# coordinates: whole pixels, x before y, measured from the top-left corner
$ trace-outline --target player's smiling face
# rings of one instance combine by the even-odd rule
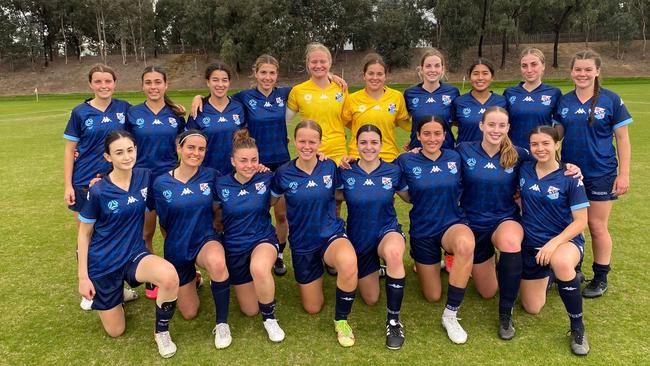
[[[482,92],[488,90],[491,84],[492,80],[492,73],[486,65],[476,65],[472,70],[470,74],[470,80],[473,90],[478,92]]]
[[[544,72],[545,68],[544,64],[539,57],[533,54],[528,54],[521,58],[520,65],[521,73],[524,80],[528,83],[535,83],[540,82]]]
[[[142,81],[143,87],[143,91],[148,100],[157,101],[164,97],[164,95],[167,89],[167,84],[164,77],[161,73],[155,71],[149,72],[143,75]]]
[[[264,91],[270,91],[276,84],[278,76],[278,70],[276,66],[272,64],[262,64],[255,73],[255,76],[258,87]]]
[[[357,140],[357,146],[359,154],[362,159],[367,162],[373,162],[377,160],[381,150],[382,144],[380,136],[375,132],[362,132],[359,136]]]
[[[445,132],[443,126],[437,122],[432,121],[424,124],[421,128],[417,135],[418,140],[421,142],[424,151],[429,154],[433,154],[437,153],[440,149],[445,139]]]
[[[382,90],[384,87],[386,79],[385,68],[380,64],[375,63],[368,66],[365,71],[363,77],[365,82],[365,86],[367,90],[372,92]]]
[[[591,59],[586,59],[582,60],[575,60],[571,72],[571,76],[575,84],[577,89],[586,89],[593,88],[595,79],[600,73],[600,69],[596,65],[595,60]]]
[[[259,165],[259,154],[257,148],[242,148],[235,150],[231,159],[231,163],[233,166],[236,173],[244,179],[249,180],[254,176],[258,169]]]
[[[319,50],[315,50],[310,53],[308,57],[308,69],[312,77],[317,78],[322,78],[327,77],[331,66],[331,62],[327,54],[323,51]]]
[[[509,128],[508,116],[504,113],[497,110],[484,115],[484,121],[480,123],[479,127],[483,133],[483,141],[491,145],[500,145],[503,139],[507,135]]]
[[[426,58],[425,59],[421,66],[421,72],[424,80],[430,83],[435,83],[439,81],[443,75],[444,71],[443,61],[437,56],[433,55]]]
[[[321,143],[321,137],[317,131],[310,128],[301,128],[296,132],[295,143],[296,149],[298,153],[299,159],[307,161],[317,158],[317,152],[320,147]]]
[[[544,163],[555,159],[556,153],[560,147],[560,143],[553,140],[553,137],[545,133],[535,133],[530,136],[530,149],[531,153],[535,159],[539,162]]]
[[[104,154],[105,159],[112,164],[114,170],[131,170],[135,164],[137,155],[137,151],[133,141],[129,138],[125,137],[121,137],[114,141],[109,146],[109,154]]]
[[[92,75],[91,80],[89,84],[94,93],[96,98],[101,99],[111,99],[115,89],[116,84],[112,74],[105,72],[94,72]]]
[[[221,70],[216,70],[211,73],[210,77],[207,81],[207,86],[213,96],[219,98],[223,98],[227,96],[228,89],[230,84],[230,79],[225,71]]]
[[[178,145],[177,148],[178,155],[181,157],[181,164],[190,167],[199,167],[205,158],[207,142],[203,136],[190,136],[185,138],[182,145]]]

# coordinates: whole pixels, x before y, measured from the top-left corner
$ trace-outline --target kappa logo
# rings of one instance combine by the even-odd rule
[[[125,118],[124,113],[120,112],[121,113],[116,113],[116,118],[117,116],[118,121],[120,124],[124,124],[125,122]]]
[[[443,171],[436,165],[434,165],[431,170],[430,173],[437,173]]]
[[[327,94],[323,93],[322,93],[320,97],[321,100],[327,100],[328,98]]]
[[[426,103],[434,103],[436,102],[434,98],[433,97],[429,97],[426,101]]]
[[[456,174],[457,172],[457,167],[455,162],[449,162],[447,163],[448,169],[449,169],[451,174]]]
[[[193,191],[191,190],[187,187],[186,187],[182,190],[181,195],[182,196],[192,194],[193,194]]]
[[[140,192],[143,199],[146,200],[147,198],[148,192],[148,188],[146,187],[142,189],[141,188]]]
[[[485,164],[483,168],[488,169],[496,169],[496,166],[491,162],[487,162],[489,163]]]
[[[442,99],[442,103],[445,105],[447,105],[451,104],[452,101],[451,96],[447,95],[443,95],[441,99]]]
[[[263,194],[265,193],[267,189],[266,188],[266,184],[265,186],[264,182],[257,182],[259,183],[255,183],[255,188],[257,192],[257,194]]]
[[[558,198],[560,189],[556,187],[550,185],[547,191],[547,198],[554,200]]]
[[[367,178],[363,184],[363,186],[373,186],[375,185],[372,180],[373,179]]]
[[[160,120],[156,118],[152,123],[152,125],[161,125],[163,124]]]
[[[227,122],[227,119],[225,117],[221,116],[218,120],[219,123],[223,123]]]
[[[139,128],[142,128],[144,126],[145,120],[142,118],[138,118],[135,123]]]
[[[268,108],[272,107],[272,104],[268,101],[267,101],[264,103],[264,107]]]
[[[624,105],[624,103],[621,97],[620,102],[620,106]]]
[[[323,181],[325,185],[326,188],[328,189],[332,187],[332,182],[331,175],[326,175],[324,176],[323,177]]]
[[[382,177],[381,183],[382,181],[382,187],[387,190],[391,189],[392,187],[392,178],[390,177]]]
[[[546,106],[549,106],[551,104],[552,98],[551,96],[547,95],[542,95],[541,98],[541,103]]]
[[[137,202],[139,201],[134,197],[132,196],[129,196],[127,200],[127,205]]]
[[[284,105],[284,99],[283,101],[282,97],[277,97],[275,100],[277,105],[280,107],[283,107]]]
[[[202,193],[202,194],[207,196],[207,195],[211,194],[211,190],[208,183],[200,183],[199,186],[200,190]]]
[[[202,120],[202,124],[205,126],[209,126],[211,121],[210,117],[204,117]]]
[[[240,125],[241,123],[240,116],[237,114],[233,114],[232,117],[233,120],[236,125]]]
[[[108,116],[104,116],[102,119],[101,123],[103,124],[104,123],[111,123],[112,121]]]
[[[576,114],[586,114],[585,110],[583,108],[579,108],[575,113]]]
[[[541,192],[541,191],[538,185],[537,184],[533,184],[530,188],[529,186],[529,190],[535,191],[537,192]]]
[[[317,187],[317,185],[315,181],[313,180],[309,180],[308,184],[307,182],[306,188],[310,188]]]
[[[600,107],[595,107],[594,110],[594,117],[599,120],[601,120],[605,118],[605,115],[606,111],[604,108]]]
[[[576,187],[584,186],[584,184],[582,180],[583,179],[578,179],[578,183],[577,183]]]
[[[241,189],[238,194],[237,196],[239,197],[242,196],[247,195],[250,193],[245,189]]]
[[[479,114],[484,114],[484,113],[486,109],[487,108],[482,108],[479,110]]]
[[[380,111],[381,109],[382,108],[378,105],[374,105],[372,109],[376,111]]]
[[[523,101],[528,102],[532,102],[535,100],[530,96],[526,96],[523,100]]]
[[[257,107],[257,101],[253,99],[251,99],[248,101],[248,105],[249,105],[251,109],[255,110]]]
[[[176,128],[178,126],[177,121],[175,118],[171,117],[168,118],[168,123],[169,123],[171,127]]]

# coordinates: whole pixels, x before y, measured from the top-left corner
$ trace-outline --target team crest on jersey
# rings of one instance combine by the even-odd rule
[[[541,103],[546,106],[549,106],[551,104],[552,98],[551,96],[547,95],[542,95],[541,98]]]
[[[259,194],[261,195],[265,193],[267,189],[266,188],[266,184],[265,186],[264,182],[257,182],[259,183],[255,183],[255,188],[257,192],[257,194]]]
[[[447,105],[451,104],[452,101],[451,96],[447,95],[442,95],[442,103],[447,106]]]
[[[504,169],[504,172],[508,174],[510,174],[514,172],[514,171],[513,167],[509,167],[509,168]]]
[[[562,109],[560,113],[562,117],[562,118],[566,118],[568,114],[569,110],[569,108],[565,108],[567,107],[563,108]]]
[[[338,102],[342,102],[343,100],[343,94],[341,92],[337,92],[335,96],[336,101]]]
[[[211,190],[208,183],[200,183],[199,186],[200,190],[204,196],[205,194],[206,196],[211,194]]]
[[[471,108],[464,108],[462,111],[462,112],[464,116],[464,117],[468,117],[471,113]]]
[[[554,200],[558,198],[559,196],[559,188],[553,186],[549,186],[548,190],[547,191],[547,197],[552,200]]]
[[[240,116],[237,114],[233,114],[232,117],[233,120],[236,125],[240,125],[241,123]]]
[[[132,196],[129,196],[127,200],[127,205],[137,202],[139,201],[134,197]]]
[[[314,97],[310,94],[306,94],[305,93],[304,98],[306,102],[311,102],[313,98]]]
[[[605,114],[606,110],[604,108],[600,107],[595,107],[594,110],[594,117],[599,120],[601,120],[605,118]]]
[[[169,123],[171,127],[176,128],[177,128],[178,125],[177,122],[176,118],[170,117],[168,119],[168,123]]]
[[[143,118],[138,118],[135,123],[138,127],[138,128],[142,128],[145,122]]]
[[[118,211],[119,204],[117,200],[110,200],[107,205],[108,209],[112,211],[113,213],[117,213],[119,210]]]
[[[353,189],[356,182],[356,180],[352,177],[351,177],[346,180],[346,184],[347,183],[349,189]]]
[[[109,123],[113,121],[107,116],[104,116],[102,119],[101,123],[103,124],[104,123]]]
[[[417,166],[413,168],[412,167],[412,172],[415,176],[416,179],[420,179],[421,177],[422,171],[421,167]]]
[[[170,203],[171,202],[172,192],[171,190],[166,190],[162,192],[163,196],[168,203]]]
[[[328,189],[332,187],[332,182],[331,175],[326,175],[324,176],[323,177],[323,181],[325,185],[326,188]]]
[[[366,111],[366,106],[364,105],[359,105],[358,109],[360,113],[362,113]]]
[[[419,98],[415,97],[411,99],[411,102],[414,107],[418,107],[417,106],[419,102]]]
[[[89,118],[84,121],[84,125],[89,128],[92,128],[94,123],[94,120],[91,118]]]
[[[509,102],[510,104],[514,104],[516,100],[516,96],[512,96],[510,97],[509,98]]]
[[[392,187],[392,178],[390,177],[382,177],[381,181],[383,189],[390,190]]]
[[[224,189],[221,190],[221,196],[223,201],[225,202],[229,200],[230,192],[229,190],[224,188]]]
[[[284,105],[284,99],[283,101],[282,97],[276,97],[275,101],[278,106],[279,107],[283,107]]]
[[[152,123],[152,125],[162,125],[163,123],[157,118],[156,117]]]
[[[211,119],[210,118],[210,117],[205,116],[202,120],[202,124],[207,127],[210,126]]]
[[[477,163],[475,158],[468,158],[466,161],[466,163],[471,171],[472,170],[475,168],[476,163]]]
[[[451,174],[456,174],[458,170],[455,162],[448,162],[447,164]]]
[[[142,189],[141,188],[140,192],[143,199],[146,200],[147,198],[148,192],[148,188],[146,187]]]
[[[125,122],[125,118],[124,113],[119,112],[121,113],[116,113],[116,118],[117,116],[118,121],[120,124],[124,124]]]
[[[252,110],[255,110],[257,107],[257,101],[253,99],[250,99],[248,102],[248,104]]]
[[[396,105],[393,103],[392,103],[388,105],[388,112],[391,114],[395,114],[396,112]]]
[[[291,181],[288,186],[292,193],[295,193],[297,191],[298,187],[298,183],[294,181]]]
[[[272,104],[268,101],[267,100],[264,104],[264,107],[267,108],[271,108],[272,106]]]

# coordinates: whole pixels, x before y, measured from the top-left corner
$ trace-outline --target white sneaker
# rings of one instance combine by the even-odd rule
[[[169,331],[162,332],[156,333],[155,332],[154,337],[158,347],[159,354],[164,358],[169,358],[173,356],[176,352],[177,348],[175,344],[172,340]]]
[[[223,349],[228,347],[232,343],[232,338],[229,326],[227,323],[218,323],[213,330],[213,334],[215,334],[215,338],[214,342],[217,349]]]
[[[82,296],[82,298],[80,304],[80,308],[85,311],[90,311],[92,310],[92,306],[93,300],[89,300]]]
[[[464,344],[467,340],[467,334],[458,322],[459,318],[455,316],[442,316],[442,326],[446,329],[448,337],[453,343],[458,344]]]
[[[273,342],[281,342],[285,337],[285,333],[279,325],[277,319],[268,319],[262,323],[268,334],[269,339]]]
[[[139,298],[139,295],[135,290],[128,288],[125,287],[123,290],[123,301],[124,303],[136,300]]]

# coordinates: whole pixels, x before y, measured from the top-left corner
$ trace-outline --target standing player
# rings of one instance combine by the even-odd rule
[[[482,116],[486,109],[492,106],[498,106],[506,109],[507,104],[504,97],[490,91],[490,86],[494,76],[494,68],[488,60],[479,57],[468,69],[468,74],[471,85],[471,91],[453,100],[453,107],[456,115],[451,118],[458,123],[458,132],[457,143],[467,141],[482,141],[482,135],[479,126]]]
[[[422,83],[409,88],[404,91],[404,96],[409,114],[412,118],[412,126],[409,145],[408,144],[407,151],[417,147],[422,147],[416,136],[417,129],[416,122],[427,116],[438,116],[446,122],[446,138],[442,148],[451,149],[455,148],[455,141],[451,129],[451,125],[455,115],[453,109],[453,100],[460,95],[458,88],[441,81],[444,76],[445,68],[445,60],[443,54],[438,50],[434,48],[430,48],[425,50],[420,60],[420,64],[417,69],[418,75],[421,79]]]
[[[125,126],[127,131],[131,132],[135,138],[139,151],[135,167],[150,169],[153,178],[169,172],[177,163],[176,145],[175,138],[185,129],[184,108],[174,103],[166,94],[167,86],[167,76],[164,70],[158,66],[149,66],[144,69],[141,79],[146,101],[129,109]],[[150,211],[145,214],[144,239],[148,250],[153,254],[153,240],[156,224],[156,211]],[[147,282],[145,293],[148,298],[156,299],[157,288]]]
[[[587,208],[589,204],[582,181],[577,178],[565,176],[560,168],[560,162],[556,160],[560,146],[559,137],[553,126],[539,126],[530,133],[530,143],[531,153],[537,162],[527,162],[522,165],[519,174],[522,203],[522,222],[525,234],[522,249],[523,270],[521,288],[522,305],[526,311],[532,314],[538,314],[544,306],[546,299],[546,288],[550,272],[554,271],[560,295],[569,316],[571,327],[571,349],[575,355],[586,355],[589,351],[583,320],[582,298],[579,291],[581,283],[574,270],[584,253],[584,238],[581,232],[587,227]]]
[[[629,188],[631,149],[628,127],[632,119],[621,98],[611,91],[600,87],[600,76],[601,57],[592,50],[586,50],[577,53],[573,58],[571,75],[576,89],[563,96],[558,104],[556,114],[559,123],[557,127],[560,135],[565,137],[562,146],[562,158],[564,162],[569,162],[580,166],[583,170],[585,187],[590,203],[588,218],[588,224],[592,241],[594,278],[583,290],[583,296],[589,298],[601,297],[608,289],[607,275],[610,270],[612,247],[612,239],[608,230],[608,223],[613,200],[626,193]],[[616,149],[612,143],[612,136],[616,141]]]
[[[272,342],[280,342],[286,337],[275,316],[275,285],[272,273],[272,269],[278,255],[278,242],[269,212],[271,200],[271,183],[273,176],[272,172],[259,173],[259,156],[255,140],[250,137],[246,128],[235,132],[231,162],[236,172],[218,178],[215,184],[215,190],[220,208],[224,232],[223,240],[226,256],[226,261],[232,283],[242,312],[248,316],[252,316],[261,313],[263,324]]]
[[[357,262],[354,248],[346,236],[343,221],[336,217],[335,183],[337,172],[336,164],[331,160],[320,161],[317,156],[321,143],[322,130],[316,122],[309,120],[303,120],[296,126],[294,137],[298,158],[289,162],[278,169],[275,174],[272,186],[272,195],[277,198],[284,194],[287,205],[287,215],[290,229],[289,234],[295,278],[299,285],[303,308],[310,314],[319,313],[324,303],[322,285],[323,261],[338,270],[335,312],[335,327],[339,343],[346,348],[354,345],[355,339],[347,320],[354,301],[357,284]]]
[[[178,288],[178,277],[172,265],[166,261],[148,252],[144,244],[143,235],[144,214],[146,209],[151,206],[151,197],[148,198],[150,183],[150,171],[133,167],[136,161],[135,139],[126,131],[116,130],[109,133],[105,140],[104,156],[113,168],[109,174],[90,189],[85,205],[79,215],[78,258],[79,293],[85,298],[92,299],[92,309],[97,310],[105,331],[112,337],[119,337],[125,331],[125,317],[122,302],[124,280],[132,286],[137,286],[143,282],[151,282],[160,287],[155,307],[156,319],[154,336],[160,355],[165,358],[173,356],[176,351],[176,346],[171,339],[169,331],[169,323],[175,311]]]
[[[467,342],[467,334],[458,322],[457,313],[462,302],[471,271],[474,252],[474,238],[471,230],[468,226],[462,209],[459,205],[462,190],[461,181],[461,158],[454,150],[440,149],[445,140],[445,123],[441,118],[429,116],[418,123],[417,136],[423,147],[419,153],[403,153],[397,160],[406,181],[411,202],[413,206],[409,213],[410,223],[411,256],[415,262],[422,292],[427,301],[432,302],[438,301],[441,296],[440,270],[441,248],[455,256],[454,263],[450,271],[447,300],[442,319],[442,324],[452,342],[459,344]]]
[[[405,243],[393,204],[394,193],[403,195],[408,202],[408,195],[404,192],[407,188],[401,177],[400,169],[395,165],[383,161],[379,157],[382,146],[382,131],[370,123],[357,128],[356,137],[357,145],[354,150],[358,150],[361,159],[349,169],[339,169],[337,184],[337,195],[346,201],[348,210],[347,231],[356,251],[360,295],[367,304],[373,305],[378,302],[380,290],[379,279],[380,257],[385,260],[387,266],[385,287],[387,300],[386,345],[389,349],[400,349],[404,341],[404,330],[399,318],[405,283],[405,272],[403,262]]]
[[[542,79],[545,68],[545,58],[543,52],[536,48],[527,48],[522,51],[520,61],[520,68],[523,81],[516,86],[507,88],[503,94],[507,102],[507,109],[509,113],[511,126],[508,134],[516,147],[528,148],[528,135],[533,128],[543,125],[552,125],[556,106],[562,94],[559,88],[542,83]]]
[[[213,226],[214,218],[214,182],[219,173],[213,169],[201,165],[205,157],[208,143],[205,135],[197,130],[187,130],[180,135],[177,149],[180,160],[179,165],[167,173],[161,175],[154,181],[152,193],[162,229],[166,232],[164,247],[165,258],[174,265],[179,276],[178,307],[183,317],[188,320],[196,317],[200,303],[195,283],[195,264],[206,269],[210,276],[212,294],[215,306],[216,319],[214,344],[217,349],[227,348],[233,342],[227,321],[230,295],[229,275],[226,265],[223,247]]]
[[[244,107],[238,102],[228,97],[227,93],[230,85],[231,71],[226,65],[220,62],[215,62],[207,67],[205,73],[206,83],[210,92],[210,96],[206,101],[203,111],[199,112],[196,117],[188,117],[187,129],[197,129],[201,131],[207,136],[209,143],[207,147],[208,153],[204,162],[205,166],[215,169],[225,175],[233,171],[229,159],[232,148],[232,139],[235,131],[246,126],[244,114]]]
[[[382,58],[377,54],[371,53],[364,58],[363,74],[365,88],[349,95],[344,104],[342,118],[346,126],[350,128],[352,137],[348,145],[349,153],[354,159],[359,157],[356,139],[357,130],[363,125],[370,124],[377,126],[382,132],[384,142],[380,154],[381,159],[391,163],[399,154],[400,150],[396,141],[395,128],[399,126],[406,131],[410,130],[409,116],[401,93],[386,86],[386,66]]]
[[[89,85],[94,94],[94,98],[87,100],[74,108],[68,122],[63,137],[67,140],[64,152],[64,200],[68,206],[75,214],[75,220],[87,201],[87,195],[91,179],[95,178],[99,174],[106,173],[110,168],[110,164],[103,158],[104,144],[107,135],[114,130],[124,129],[127,111],[130,106],[128,102],[113,98],[117,79],[114,71],[106,65],[98,64],[91,68],[88,75]],[[130,290],[124,289],[124,301],[137,300],[137,293]],[[83,310],[91,310],[91,300],[82,298],[80,305]]]

